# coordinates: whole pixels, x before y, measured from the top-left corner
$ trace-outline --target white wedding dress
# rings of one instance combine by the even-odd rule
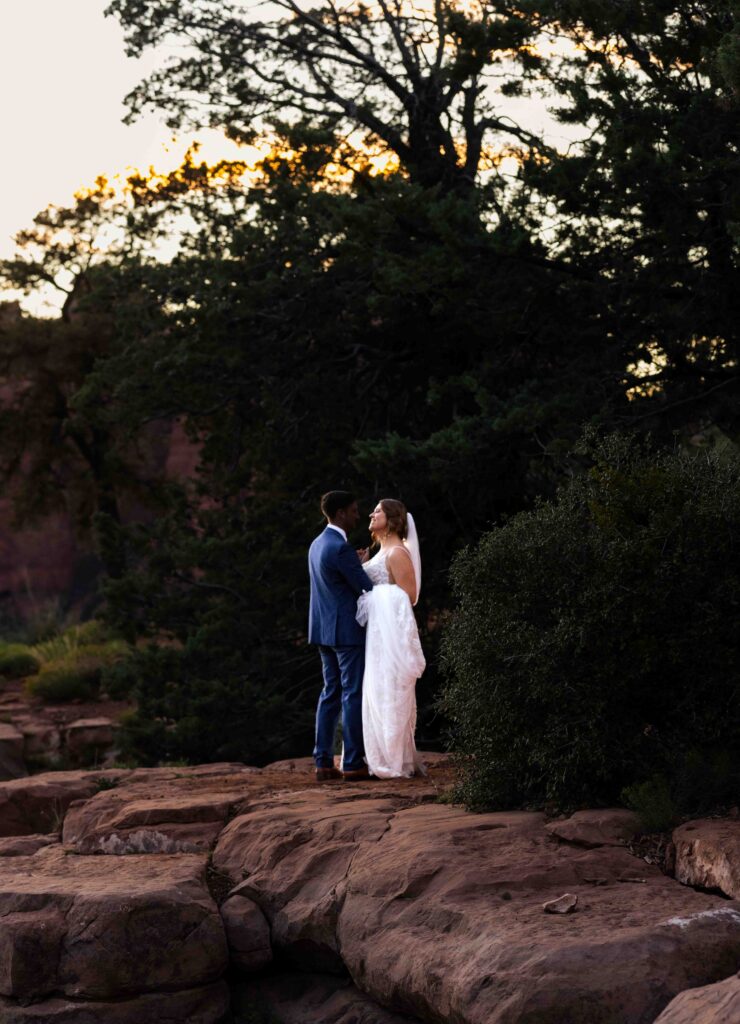
[[[404,590],[391,582],[387,564],[387,551],[382,550],[363,566],[374,585],[373,591],[362,595],[358,602],[357,620],[367,627],[362,709],[365,755],[369,771],[378,778],[409,777],[417,772],[426,773],[417,753],[414,738],[416,719],[415,683],[426,667],[411,601]],[[417,580],[417,598],[421,575],[419,559],[411,553]]]

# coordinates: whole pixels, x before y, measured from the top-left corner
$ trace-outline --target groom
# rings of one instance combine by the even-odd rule
[[[321,510],[327,521],[327,526],[311,545],[308,558],[310,581],[309,643],[318,645],[322,661],[324,685],[317,707],[314,758],[318,783],[337,778],[354,780],[370,778],[364,760],[362,720],[362,686],[365,651],[365,632],[355,619],[357,599],[361,593],[372,589],[373,583],[363,570],[357,553],[347,541],[347,534],[360,521],[356,498],[347,491],[330,491],[321,498]],[[333,755],[335,730],[341,711],[344,748],[343,771],[335,769]]]

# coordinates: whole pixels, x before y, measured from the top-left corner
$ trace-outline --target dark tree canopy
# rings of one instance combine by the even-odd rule
[[[583,141],[567,156],[546,163],[528,155],[522,174],[534,194],[541,193],[554,208],[553,246],[565,263],[588,268],[601,280],[605,305],[613,309],[613,332],[623,340],[626,378],[652,401],[632,404],[638,415],[649,414],[659,396],[671,426],[678,426],[689,414],[718,415],[733,424],[740,339],[740,93],[737,87],[739,24],[737,5],[730,0],[709,3],[655,2],[587,3],[574,1],[541,4],[540,8],[556,32],[579,46],[552,60],[546,73],[558,98],[561,121],[578,129]],[[650,381],[629,380],[629,369],[642,361],[650,370]]]
[[[171,126],[209,124],[242,141],[252,141],[279,125],[303,122],[344,135],[358,130],[368,145],[378,140],[418,184],[452,189],[470,189],[494,142],[521,140],[538,148],[540,140],[503,113],[502,95],[520,89],[520,73],[512,56],[529,71],[541,64],[529,45],[538,26],[515,5],[476,2],[465,7],[451,0],[426,3],[391,0],[354,4],[329,1],[315,5],[294,0],[275,0],[267,6],[211,0],[114,0],[106,11],[119,17],[125,28],[129,54],[138,55],[151,46],[177,47],[178,54],[129,96],[132,116],[148,106],[167,111]]]
[[[738,314],[738,210],[740,206],[740,113],[737,9],[731,0],[708,3],[624,1],[614,4],[559,0],[462,4],[448,0],[411,4],[397,0],[365,4],[279,0],[264,8],[245,3],[115,0],[107,10],[123,22],[131,54],[156,46],[175,51],[169,62],[129,97],[132,117],[148,105],[166,111],[173,125],[208,123],[244,140],[297,123],[339,137],[358,135],[394,155],[403,173],[423,187],[455,188],[476,197],[484,220],[539,245],[513,249],[530,266],[546,265],[593,285],[602,311],[602,337],[611,337],[621,349],[621,366],[605,365],[604,374],[621,373],[626,390],[633,386],[631,414],[651,415],[655,401],[640,409],[639,396],[663,397],[666,410],[691,402],[701,416],[703,395],[711,396],[708,408],[727,418],[734,391]],[[550,107],[574,142],[552,142],[512,120],[510,97],[523,95]],[[515,180],[502,172],[497,157],[506,146],[521,164]],[[480,268],[490,278],[500,273],[500,261]],[[583,328],[588,335],[593,324],[587,312]]]

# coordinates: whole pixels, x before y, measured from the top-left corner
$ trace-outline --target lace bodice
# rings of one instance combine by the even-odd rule
[[[363,568],[374,584],[386,584],[391,582],[390,575],[387,564],[387,556],[388,552],[381,549],[374,557],[364,564]]]

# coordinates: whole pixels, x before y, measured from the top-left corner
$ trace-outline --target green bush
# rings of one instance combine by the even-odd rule
[[[75,700],[88,700],[94,698],[99,691],[103,669],[125,656],[128,651],[127,645],[121,641],[110,641],[104,644],[88,645],[74,649],[59,657],[42,664],[37,674],[26,680],[26,690],[32,696],[37,697],[47,702],[63,702]]]
[[[29,695],[39,698],[46,702],[66,702],[74,700],[88,700],[94,698],[98,690],[100,678],[100,665],[96,662],[88,663],[81,659],[67,662],[63,660],[47,663],[37,675],[26,680],[26,688]]]
[[[664,775],[655,775],[647,781],[623,788],[621,796],[623,801],[637,813],[643,828],[647,832],[665,831],[676,825],[680,817],[679,811],[671,790],[671,785]]]
[[[0,648],[0,676],[9,679],[16,679],[33,674],[39,670],[40,662],[25,644],[2,644]]]
[[[737,795],[740,790],[740,760],[735,752],[718,748],[709,750],[678,751],[666,756],[666,774],[657,774],[644,781],[625,787],[621,795],[623,801],[637,812],[646,831],[663,831],[675,824],[682,815],[699,813],[708,809],[714,810],[726,808],[737,802]]]
[[[42,664],[65,658],[76,653],[82,648],[99,647],[115,640],[115,636],[108,626],[96,620],[91,620],[82,624],[71,626],[62,631],[57,633],[34,645],[32,651]]]
[[[131,656],[123,657],[103,666],[100,685],[102,690],[113,700],[124,700],[133,692],[138,681],[138,673],[132,651]]]
[[[617,435],[582,445],[594,462],[590,470],[575,477],[552,502],[541,502],[485,535],[476,548],[463,551],[453,564],[452,579],[459,605],[442,643],[447,681],[441,704],[452,721],[462,766],[462,796],[471,806],[506,806],[553,801],[563,807],[616,800],[624,788],[665,776],[673,803],[696,806],[713,802],[737,780],[740,737],[740,460],[735,454],[657,452]],[[728,752],[706,791],[688,757],[704,762],[717,750]]]

